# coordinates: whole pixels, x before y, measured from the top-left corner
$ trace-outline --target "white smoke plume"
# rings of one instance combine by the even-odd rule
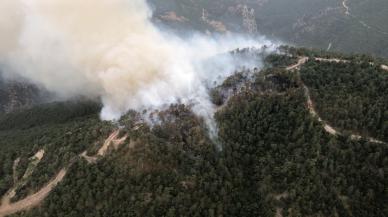
[[[104,106],[100,117],[109,120],[116,119],[130,109],[158,108],[178,101],[194,104],[194,111],[207,118],[212,114],[212,105],[208,99],[207,86],[217,79],[223,78],[232,72],[235,65],[230,57],[224,56],[209,62],[211,58],[239,47],[258,46],[271,43],[264,40],[259,41],[247,40],[240,37],[230,36],[214,38],[199,36],[184,40],[162,31],[155,27],[150,20],[152,13],[149,9],[145,0],[2,0],[0,7],[0,64],[5,70],[6,77],[15,79],[22,78],[48,90],[63,98],[81,96],[101,99]]]

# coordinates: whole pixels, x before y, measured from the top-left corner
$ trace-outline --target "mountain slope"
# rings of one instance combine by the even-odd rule
[[[46,151],[24,185],[16,190],[16,194],[11,200],[11,204],[38,192],[63,169],[68,168],[64,178],[37,208],[13,216],[220,216],[384,216],[388,211],[387,155],[388,151],[385,110],[388,103],[379,93],[388,82],[387,72],[380,68],[380,61],[373,58],[312,51],[284,47],[285,55],[273,54],[267,58],[267,68],[259,72],[252,70],[238,72],[212,91],[213,100],[220,107],[215,115],[219,128],[218,140],[214,141],[209,138],[204,121],[192,113],[188,105],[172,105],[167,111],[153,112],[153,119],[158,118],[159,122],[152,126],[143,121],[141,114],[131,111],[116,124],[98,121],[99,106],[91,103],[52,104],[0,117],[1,129],[0,152],[0,188],[2,195],[15,184],[15,178],[20,179],[30,167],[32,156],[40,150]],[[106,154],[98,156],[99,150],[109,143]],[[355,121],[362,123],[379,123],[368,125],[362,124],[346,125]],[[349,76],[359,78],[357,83],[348,81]],[[378,137],[382,142],[371,141],[368,136]],[[355,104],[343,102],[351,98],[357,99]],[[368,115],[363,112],[372,108],[374,112]],[[85,156],[97,156],[91,162]],[[334,126],[334,132],[327,129],[327,125]],[[363,93],[357,91],[361,84],[364,88]],[[361,137],[351,136],[361,133]],[[316,111],[311,110],[311,103]]]
[[[280,39],[285,42],[301,46],[333,50],[346,52],[366,53],[388,57],[388,27],[385,21],[388,19],[388,2],[383,0],[370,0],[366,1],[356,0],[298,0],[294,1],[282,0],[218,0],[212,1],[166,0],[160,1],[150,0],[155,9],[155,16],[166,23],[172,25],[186,26],[203,31],[217,31],[218,29],[202,18],[204,10],[209,20],[222,24],[226,30],[233,32],[250,32],[243,24],[248,17],[243,14],[245,6],[248,12],[253,12],[251,18],[257,25],[258,32],[270,38]],[[162,14],[172,11],[186,21],[177,22],[163,18]]]
[[[7,113],[24,109],[29,108],[40,103],[44,102],[44,97],[48,98],[48,94],[47,94],[35,87],[31,85],[24,83],[8,81],[5,81],[0,78],[0,113]]]

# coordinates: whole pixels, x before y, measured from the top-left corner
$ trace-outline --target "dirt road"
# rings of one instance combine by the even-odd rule
[[[348,63],[351,61],[347,60],[343,60],[334,58],[330,59],[324,58],[313,58],[317,61],[326,62],[333,62],[340,63],[340,62],[344,63]],[[388,71],[388,66],[386,65],[382,65],[380,66],[381,68],[382,69],[386,71]],[[374,63],[372,62],[369,63],[372,65],[374,65]]]
[[[309,111],[312,116],[317,118],[318,121],[322,123],[325,131],[330,134],[335,136],[336,135],[344,135],[344,134],[338,131],[321,118],[317,112],[314,107],[314,104],[311,97],[309,88],[303,83],[302,79],[300,79],[303,85],[306,99],[307,99],[307,106]],[[352,140],[360,140],[365,139],[369,141],[374,143],[385,144],[385,142],[379,140],[371,137],[362,137],[361,135],[355,134],[351,134],[353,135],[350,135]],[[286,70],[291,71],[296,69],[299,70],[302,65],[306,63],[309,59],[308,57],[299,57],[298,63],[297,63],[286,68]],[[347,63],[351,61],[348,60],[343,60],[334,58],[330,59],[320,58],[313,58],[317,61],[326,62],[343,62]],[[388,67],[384,65],[380,66],[385,70],[388,70]]]
[[[283,199],[285,199],[290,196],[289,195],[286,191],[285,193],[279,194],[274,196],[275,200],[279,201]],[[275,217],[283,217],[282,212],[283,212],[283,208],[279,207],[276,207]]]
[[[343,0],[342,3],[342,4],[345,9],[345,15],[350,15],[350,10],[348,4],[347,6],[347,1],[349,0]]]
[[[113,141],[114,140],[116,139],[120,131],[118,130],[117,130],[113,132],[105,141],[103,145],[98,151],[97,155],[100,156],[104,156],[108,150]]]
[[[323,123],[324,128],[326,132],[332,135],[338,135],[339,133],[331,126],[323,121],[321,117],[319,116],[314,107],[313,102],[310,95],[310,92],[307,86],[305,85],[304,84],[305,96],[307,99],[307,106],[309,111],[312,116],[317,118],[319,122]]]
[[[120,132],[120,130],[117,130],[110,134],[110,135],[104,142],[104,143],[95,156],[89,156],[87,155],[87,151],[83,152],[80,156],[84,158],[88,163],[95,163],[98,159],[98,157],[102,157],[106,155],[110,147],[113,146],[114,149],[116,149],[127,139],[128,135],[126,135],[120,138],[118,138],[118,136]]]
[[[18,158],[14,161],[13,166],[13,182],[16,183],[17,183],[18,179],[17,168],[19,164],[20,160],[20,158]]]
[[[331,62],[340,63],[340,62],[344,63],[348,63],[350,62],[349,60],[345,60],[334,58],[329,59],[325,58],[313,58],[317,61],[324,62]]]
[[[8,204],[3,204],[5,205],[0,206],[0,217],[4,217],[18,212],[30,209],[36,206],[42,202],[48,195],[56,185],[62,181],[65,176],[67,172],[67,170],[66,169],[62,169],[56,176],[52,181],[51,181],[44,187],[34,194],[31,195],[17,202]]]
[[[10,203],[11,199],[15,196],[18,189],[22,187],[26,184],[28,179],[32,174],[35,170],[35,169],[40,162],[44,156],[45,152],[43,149],[42,149],[35,153],[37,154],[28,159],[30,160],[30,161],[26,170],[23,176],[20,180],[18,180],[17,173],[17,167],[20,160],[20,158],[18,158],[14,161],[13,168],[13,175],[14,183],[12,187],[5,194],[1,199],[1,206],[6,205]]]
[[[349,4],[348,6],[348,1],[350,0],[343,0],[342,3],[342,5],[344,9],[345,16],[347,16],[351,18],[357,22],[363,27],[367,30],[373,30],[379,33],[384,35],[388,35],[388,32],[383,30],[380,28],[373,25],[371,25],[366,22],[359,17],[353,14],[351,14]]]
[[[307,57],[300,57],[297,63],[286,68],[286,70],[291,71],[295,69],[297,69],[308,61],[310,59]]]
[[[36,193],[30,195],[23,199],[13,203],[10,203],[10,199],[16,194],[17,187],[20,187],[20,183],[16,183],[14,187],[9,190],[6,195],[2,198],[2,202],[0,206],[0,217],[4,217],[18,212],[28,210],[39,205],[50,193],[59,183],[63,180],[67,173],[67,169],[63,167],[55,177]],[[88,152],[83,152],[80,156],[86,159],[90,163],[95,163],[97,160],[97,156],[105,156],[111,145],[116,149],[121,144],[127,139],[127,134],[121,138],[117,138],[120,132],[119,130],[116,130],[106,139],[103,145],[99,150],[96,156],[90,157],[85,154]],[[31,164],[36,166],[44,156],[44,150],[39,150],[31,159]],[[23,183],[29,176],[29,175],[25,175],[22,179]],[[34,168],[30,171],[27,169],[26,173],[31,174]]]

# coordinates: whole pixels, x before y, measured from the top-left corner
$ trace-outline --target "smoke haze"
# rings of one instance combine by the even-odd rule
[[[193,108],[196,113],[208,118],[212,112],[212,106],[208,98],[207,89],[214,81],[224,78],[232,73],[237,64],[232,57],[225,55],[219,58],[213,57],[239,47],[260,46],[271,43],[265,40],[255,41],[233,36],[228,36],[213,38],[202,36],[194,36],[189,39],[182,39],[155,27],[150,20],[152,13],[144,0],[1,0],[0,9],[0,63],[5,70],[5,77],[12,79],[25,79],[54,93],[62,98],[81,96],[101,99],[104,105],[101,115],[102,119],[110,120],[118,118],[130,109],[158,108],[178,101],[194,104]]]

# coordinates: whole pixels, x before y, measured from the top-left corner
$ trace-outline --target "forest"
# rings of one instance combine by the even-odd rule
[[[388,215],[388,145],[367,140],[353,140],[346,133],[337,136],[327,133],[320,122],[307,109],[303,83],[309,87],[317,111],[322,118],[340,130],[388,140],[388,104],[387,99],[388,73],[369,63],[373,58],[360,62],[364,58],[347,56],[351,63],[326,63],[311,60],[301,67],[300,74],[286,70],[286,66],[294,64],[299,56],[320,56],[317,52],[304,49],[286,48],[287,54],[274,54],[266,58],[266,67],[259,72],[254,70],[237,72],[222,84],[211,91],[212,100],[218,108],[215,116],[219,132],[216,140],[210,137],[204,120],[193,113],[189,105],[174,104],[164,111],[150,112],[159,122],[153,125],[143,122],[141,113],[131,111],[116,123],[104,122],[97,119],[101,105],[91,102],[54,103],[0,116],[0,195],[4,194],[13,184],[13,165],[16,158],[21,158],[17,168],[19,177],[26,170],[29,158],[40,149],[44,149],[46,153],[25,186],[18,190],[14,200],[20,199],[42,187],[61,168],[71,163],[68,173],[64,179],[37,208],[12,215],[16,217],[78,217],[167,216],[258,216],[262,217],[285,216],[300,216],[383,217]],[[92,165],[79,156],[84,150],[94,153],[115,128],[128,135],[124,144]],[[341,54],[323,54],[337,59]]]
[[[362,62],[352,61],[348,63],[318,63],[310,60],[301,70],[302,79],[311,90],[313,100],[316,104],[317,109],[322,118],[333,124],[336,127],[352,132],[356,132],[361,135],[377,138],[384,141],[388,141],[388,72],[375,65],[372,65],[368,62]]]

